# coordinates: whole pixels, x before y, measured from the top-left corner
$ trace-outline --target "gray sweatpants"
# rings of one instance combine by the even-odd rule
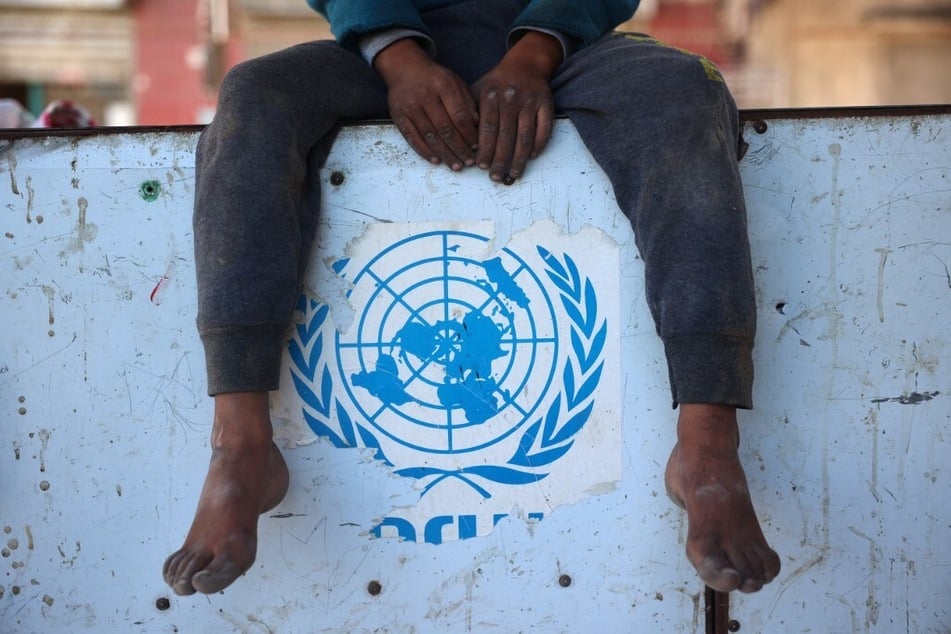
[[[569,56],[552,80],[556,111],[568,116],[612,184],[620,209],[630,219],[645,266],[648,304],[665,347],[674,403],[719,403],[751,408],[755,306],[744,202],[737,164],[738,119],[735,104],[718,72],[708,61],[640,35],[611,34]],[[242,63],[230,71],[222,85],[216,117],[201,136],[198,149],[194,227],[199,304],[198,325],[206,353],[209,393],[274,390],[278,387],[280,361],[316,229],[320,193],[306,174],[324,163],[339,125],[349,120],[387,118],[386,87],[373,69],[358,55],[328,41],[315,41]],[[474,0],[427,12],[424,17],[438,48],[437,60],[471,83],[494,66],[504,54],[507,29],[524,3],[517,0]]]

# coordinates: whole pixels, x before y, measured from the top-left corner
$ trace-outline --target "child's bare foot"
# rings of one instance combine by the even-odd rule
[[[222,590],[249,569],[255,560],[258,516],[278,504],[287,492],[289,479],[288,470],[280,451],[272,440],[272,430],[268,412],[268,394],[262,393],[220,394],[215,397],[215,415],[212,433],[212,457],[193,522],[183,546],[166,560],[163,569],[164,578],[177,594],[212,593]]]
[[[671,499],[687,510],[688,530],[686,549],[688,558],[708,586],[722,592],[732,591],[755,592],[775,578],[780,569],[780,559],[767,543],[756,516],[747,486],[746,478],[737,453],[739,439],[735,409],[731,407],[699,404],[682,404],[678,426],[678,442],[672,452],[666,469],[665,482]]]

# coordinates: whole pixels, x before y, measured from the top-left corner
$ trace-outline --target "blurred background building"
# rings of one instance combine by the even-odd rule
[[[54,99],[70,99],[82,104],[105,125],[152,125],[206,123],[213,116],[220,77],[236,62],[306,40],[331,37],[326,23],[300,0],[0,0],[0,98],[14,98],[35,114]],[[706,55],[722,67],[741,107],[804,107],[951,103],[951,0],[642,0],[636,19],[622,28],[649,33],[671,44]]]

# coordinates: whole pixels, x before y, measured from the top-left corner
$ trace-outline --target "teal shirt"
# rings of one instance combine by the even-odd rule
[[[332,32],[341,45],[355,50],[362,35],[394,27],[408,28],[428,34],[428,30],[421,17],[421,11],[455,4],[458,0],[307,0],[309,5],[328,19]],[[512,24],[512,28],[537,28],[553,30],[573,38],[582,46],[592,43],[632,16],[640,0],[532,0]]]

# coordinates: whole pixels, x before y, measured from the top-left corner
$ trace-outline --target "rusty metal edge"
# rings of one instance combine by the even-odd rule
[[[845,118],[916,117],[951,114],[951,104],[924,104],[920,105],[895,105],[873,106],[806,108],[742,109],[739,114],[741,122],[764,120],[790,119],[794,120],[811,119]]]
[[[916,117],[951,114],[951,104],[927,104],[921,105],[840,107],[812,108],[743,109],[739,111],[740,122],[787,119],[797,120],[839,118]],[[86,137],[121,134],[196,133],[204,129],[205,125],[167,125],[163,126],[137,126],[82,128],[74,129],[18,128],[0,129],[0,139],[17,139],[55,137]],[[373,125],[383,125],[392,123],[388,120],[349,121],[350,124]]]
[[[169,125],[165,126],[106,126],[90,128],[0,128],[0,139],[20,139],[58,137],[83,137],[106,136],[121,134],[191,133],[198,133],[204,129],[205,125]]]
[[[727,634],[733,630],[730,627],[731,622],[729,609],[730,607],[730,593],[719,592],[705,585],[704,592],[705,634]]]

